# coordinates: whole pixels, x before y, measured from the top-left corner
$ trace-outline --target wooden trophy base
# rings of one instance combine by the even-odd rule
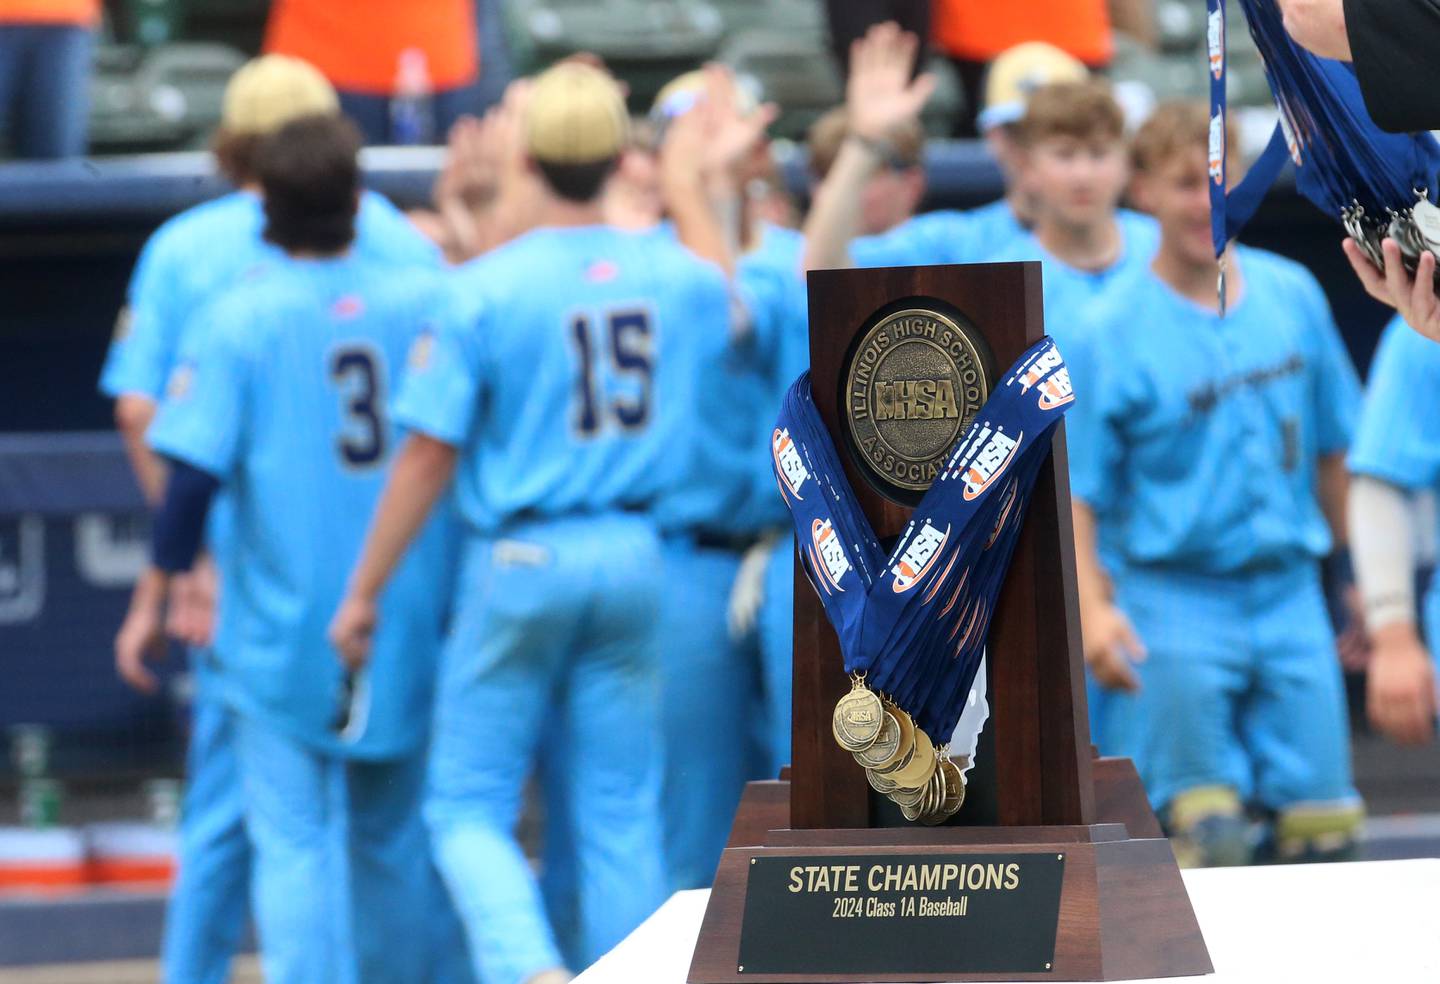
[[[690,984],[733,984],[737,982],[901,982],[1028,980],[1116,980],[1209,974],[1213,968],[1174,856],[1144,798],[1132,764],[1124,759],[1095,760],[1097,816],[1102,822],[1087,826],[1011,827],[926,827],[789,830],[789,781],[749,783],[720,863],[688,978]],[[961,869],[984,871],[1016,858],[1051,885],[1006,898],[1003,884],[980,885],[977,891],[935,889],[872,895],[882,871]],[[811,868],[834,873],[830,882],[803,884]],[[952,907],[967,896],[966,911],[957,915],[934,906],[939,899]],[[886,911],[884,899],[898,900],[899,912]],[[1016,944],[996,941],[1013,933]],[[747,904],[757,908],[747,924]]]

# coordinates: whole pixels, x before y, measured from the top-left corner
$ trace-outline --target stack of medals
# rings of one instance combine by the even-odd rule
[[[954,731],[981,663],[990,618],[1019,534],[1025,507],[1059,419],[1073,398],[1063,358],[1048,337],[1032,346],[1009,370],[949,454],[892,550],[884,553],[844,476],[839,458],[814,406],[807,373],[788,392],[773,439],[776,473],[798,534],[801,562],[836,629],[853,689],[839,701],[831,721],[834,738],[865,768],[870,785],[899,805],[905,818],[937,825],[959,810],[964,799],[963,771],[949,756],[945,741]]]
[[[1269,146],[1238,185],[1231,189],[1225,173],[1226,56],[1223,0],[1207,0],[1211,74],[1211,166],[1212,228],[1217,257],[1251,217],[1288,158],[1295,165],[1297,185],[1302,194],[1328,214],[1338,215],[1345,231],[1377,269],[1386,267],[1381,242],[1389,236],[1399,244],[1403,264],[1412,274],[1423,252],[1440,253],[1440,208],[1431,200],[1440,167],[1440,143],[1429,133],[1394,134],[1381,131],[1368,115],[1351,65],[1321,58],[1298,46],[1286,32],[1276,0],[1239,0],[1260,55],[1279,113],[1279,122]]]
[[[852,690],[837,703],[832,720],[832,732],[838,744],[852,753],[856,761],[864,767],[870,785],[900,807],[904,819],[931,825],[940,824],[958,811],[965,799],[965,784],[961,770],[950,758],[944,744],[938,747],[904,710],[865,687],[862,673],[852,677]]]

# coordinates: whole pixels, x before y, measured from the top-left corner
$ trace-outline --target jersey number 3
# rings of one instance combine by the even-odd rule
[[[352,345],[334,349],[329,364],[330,377],[343,394],[347,428],[336,440],[336,450],[343,464],[352,468],[366,468],[379,464],[385,453],[386,430],[383,415],[384,396],[378,356],[369,346]]]
[[[650,420],[653,377],[652,327],[649,314],[645,310],[626,309],[609,312],[605,318],[605,346],[611,371],[617,382],[625,381],[627,393],[612,396],[607,405],[602,407],[597,382],[597,368],[590,319],[582,314],[574,316],[570,326],[579,361],[576,391],[578,406],[574,417],[577,431],[584,438],[595,437],[604,428],[606,412],[623,431],[642,429]]]

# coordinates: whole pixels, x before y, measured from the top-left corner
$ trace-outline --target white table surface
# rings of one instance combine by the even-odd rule
[[[1217,973],[1209,976],[1164,979],[1172,984],[1189,981],[1211,984],[1284,984],[1318,982],[1364,984],[1440,984],[1440,859],[1188,870],[1182,873]],[[582,984],[684,984],[709,895],[708,889],[676,893],[629,937],[577,979]]]

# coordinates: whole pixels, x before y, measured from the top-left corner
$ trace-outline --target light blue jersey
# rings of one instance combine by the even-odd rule
[[[1440,488],[1440,433],[1433,427],[1437,388],[1440,384],[1440,346],[1415,332],[1397,314],[1383,332],[1370,367],[1360,419],[1348,461],[1350,472],[1370,476],[1408,491]],[[1440,578],[1432,578],[1424,602],[1426,635],[1434,652],[1440,654]]]
[[[111,397],[135,393],[158,401],[175,362],[186,325],[197,312],[251,268],[282,254],[263,240],[264,214],[259,196],[239,190],[187,210],[164,223],[144,246],[128,288],[126,305],[102,371],[100,390]],[[440,252],[384,196],[364,191],[356,221],[356,254],[400,266],[439,266]]]
[[[1153,217],[1121,208],[1115,215],[1121,234],[1121,250],[1119,256],[1103,270],[1083,270],[1065,263],[1048,252],[1032,232],[1026,232],[984,258],[994,262],[1036,260],[1042,262],[1042,288],[1046,327],[1068,359],[1067,344],[1071,339],[1074,326],[1088,317],[1090,310],[1121,283],[1138,275],[1147,275],[1159,241],[1158,226]]]
[[[1315,493],[1317,457],[1343,451],[1349,443],[1359,395],[1357,379],[1318,283],[1301,265],[1269,253],[1239,246],[1235,257],[1243,278],[1243,291],[1223,319],[1179,295],[1152,274],[1136,277],[1097,308],[1065,349],[1076,393],[1075,407],[1067,423],[1072,492],[1097,511],[1107,543],[1127,564],[1164,565],[1202,574],[1214,574],[1326,555],[1332,540]]]
[[[387,397],[418,335],[454,313],[442,275],[422,270],[403,272],[365,257],[307,262],[280,257],[218,301],[188,339],[148,439],[156,452],[182,460],[220,479],[234,506],[233,541],[221,559],[224,596],[215,643],[224,696],[233,706],[322,750],[359,757],[394,757],[423,740],[445,605],[446,546],[443,518],[432,521],[406,555],[381,600],[382,620],[369,673],[371,700],[357,707],[351,735],[339,740],[332,732],[342,669],[324,634],[367,530],[398,435],[386,412]]]
[[[788,271],[800,278],[805,241],[804,234],[798,230],[763,222],[760,228],[758,244],[740,258],[740,265],[757,264],[769,266]]]
[[[711,450],[691,439],[700,367],[722,354],[729,341],[729,294],[721,271],[698,260],[660,232],[631,233],[604,226],[536,229],[457,272],[457,289],[470,313],[464,322],[438,332],[428,357],[411,367],[396,403],[397,418],[407,426],[462,449],[456,487],[461,515],[475,530],[492,533],[517,520],[651,508],[683,483],[697,502],[663,502],[670,521],[681,524],[685,511],[714,516],[713,487],[683,482]]]
[[[986,205],[967,210],[939,210],[916,215],[883,233],[857,238],[850,243],[851,258],[856,267],[904,266],[983,262],[998,252],[1007,249],[1028,234],[1006,199],[1002,198]]]
[[[1415,332],[1397,314],[1385,328],[1372,359],[1362,412],[1348,462],[1351,472],[1373,476],[1395,486],[1411,490],[1431,489],[1440,484],[1440,432],[1432,425],[1436,402],[1436,386],[1440,381],[1440,346]]]

